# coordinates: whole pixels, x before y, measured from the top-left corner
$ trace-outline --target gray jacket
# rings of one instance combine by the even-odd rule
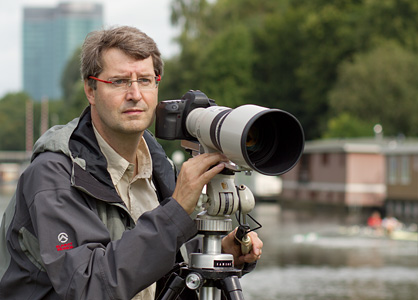
[[[197,234],[196,227],[190,217],[171,196],[175,186],[175,172],[163,150],[150,133],[145,132],[144,136],[149,147],[153,163],[153,179],[160,203],[157,208],[144,214],[137,220],[133,220],[114,187],[107,169],[107,163],[98,145],[92,127],[89,107],[81,116],[66,125],[53,127],[40,138],[35,145],[31,164],[20,177],[16,192],[3,217],[0,232],[0,299],[130,299],[138,292],[167,274],[180,258],[178,253],[181,245]]]

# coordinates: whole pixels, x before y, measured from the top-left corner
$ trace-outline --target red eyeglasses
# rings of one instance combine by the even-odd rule
[[[159,76],[147,76],[141,77],[135,80],[130,79],[126,78],[111,78],[107,80],[100,79],[96,77],[92,76],[87,77],[90,79],[92,79],[103,83],[110,84],[116,89],[124,90],[128,90],[132,85],[132,83],[137,82],[138,84],[138,88],[141,90],[151,90],[157,88],[159,83],[161,80],[161,75],[157,75]]]

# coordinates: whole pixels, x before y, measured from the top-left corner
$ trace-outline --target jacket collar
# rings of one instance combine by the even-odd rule
[[[48,130],[35,144],[32,160],[41,153],[46,151],[59,152],[64,154],[72,160],[73,166],[71,181],[74,186],[95,197],[107,202],[123,202],[118,195],[107,170],[107,162],[101,151],[95,136],[91,120],[91,116],[90,105],[83,112],[79,118],[75,119],[66,125],[61,125],[55,126]],[[160,202],[164,199],[171,196],[174,190],[175,186],[176,175],[174,166],[167,157],[162,147],[149,131],[145,131],[143,135],[147,143],[152,159],[153,171],[152,175],[154,184],[157,190],[157,194]]]

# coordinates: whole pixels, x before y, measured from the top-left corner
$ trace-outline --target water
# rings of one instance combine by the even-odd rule
[[[242,279],[241,282],[246,300],[253,299],[262,299],[266,300],[281,299],[321,299],[325,300],[344,299],[356,300],[369,299],[392,299],[396,300],[407,299],[417,299],[417,284],[418,280],[417,275],[418,270],[416,268],[394,267],[384,267],[380,268],[362,267],[355,268],[351,267],[343,267],[335,268],[324,266],[289,266],[281,268],[274,267],[258,270]]]
[[[259,235],[264,242],[263,253],[256,270],[241,279],[241,283],[246,300],[298,299],[323,300],[345,299],[356,300],[418,300],[418,241],[398,241],[387,239],[382,239],[351,237],[345,237],[338,234],[340,226],[345,226],[351,223],[352,216],[332,211],[299,211],[295,209],[282,209],[276,204],[257,204],[255,210],[256,219],[264,225],[259,231]]]
[[[274,300],[278,299],[289,300],[336,300],[418,300],[418,241],[398,241],[387,239],[380,239],[340,236],[338,232],[340,227],[353,223],[352,216],[332,211],[312,211],[283,208],[276,204],[258,202],[252,214],[264,226],[257,231],[264,244],[262,256],[255,271],[240,279],[246,300]],[[1,216],[14,191],[13,187],[0,187],[0,210]]]

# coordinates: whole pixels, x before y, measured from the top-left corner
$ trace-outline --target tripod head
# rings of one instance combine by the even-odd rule
[[[236,185],[235,180],[235,173],[243,170],[233,162],[230,161],[225,164],[225,169],[214,177],[207,185],[206,189],[206,193],[201,196],[201,206],[204,211],[197,215],[196,221],[199,231],[207,232],[208,230],[206,223],[210,220],[215,220],[212,225],[214,228],[208,231],[223,232],[228,232],[232,230],[231,222],[228,221],[231,215],[237,214],[237,220],[240,226],[240,233],[239,240],[241,241],[250,230],[246,220],[247,215],[259,225],[257,229],[262,226],[248,214],[255,208],[255,199],[250,189],[244,185]],[[200,143],[193,141],[182,140],[181,146],[193,156],[195,156],[205,152]],[[223,220],[223,225],[219,224],[219,220]],[[252,173],[248,170],[246,170],[247,175]],[[245,233],[242,232],[245,227]],[[228,227],[223,228],[224,225]],[[241,223],[242,220],[245,224]]]

